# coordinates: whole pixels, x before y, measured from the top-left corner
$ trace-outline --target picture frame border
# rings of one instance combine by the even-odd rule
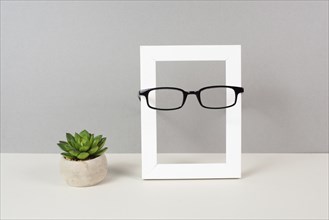
[[[157,164],[157,126],[156,111],[149,108],[145,102],[145,97],[141,96],[141,144],[142,166],[142,179],[201,179],[224,178],[241,178],[241,105],[242,99],[240,94],[236,104],[232,107],[225,109],[226,113],[226,163],[210,163],[170,164]],[[226,85],[235,86],[241,86],[241,45],[179,45],[175,46],[140,46],[140,83],[141,89],[153,88],[156,87],[156,61],[225,61],[225,67]]]

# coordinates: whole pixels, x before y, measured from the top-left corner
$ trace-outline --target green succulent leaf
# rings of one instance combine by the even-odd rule
[[[80,132],[80,136],[87,139],[88,140],[89,140],[91,135],[88,131],[84,130]]]
[[[75,150],[70,150],[69,153],[70,154],[75,157],[77,157],[78,156],[80,152]]]
[[[102,138],[98,144],[99,148],[101,149],[104,145],[106,141],[106,138]]]
[[[88,144],[89,145],[92,147],[94,139],[94,134],[91,134]]]
[[[99,135],[95,137],[93,143],[92,147],[93,147],[97,146],[101,139],[102,139],[102,135]]]
[[[72,134],[68,133],[66,133],[66,137],[68,142],[69,142],[73,140],[74,140],[74,138]]]
[[[81,146],[74,141],[74,139],[70,141],[69,144],[70,145],[72,149],[79,150],[79,149]]]
[[[108,148],[106,147],[102,149],[101,149],[96,152],[95,156],[99,156],[103,154]]]
[[[92,147],[89,151],[89,154],[92,155],[96,153],[99,149],[99,147],[98,146],[94,146],[96,147]]]
[[[77,157],[78,159],[83,160],[84,160],[89,157],[89,153],[87,152],[81,152]]]
[[[81,144],[82,137],[77,133],[75,133],[74,139],[76,143]]]
[[[88,140],[87,140],[83,138],[82,139],[80,143],[82,147],[83,146],[88,145]]]
[[[79,151],[81,152],[85,152],[89,150],[90,148],[90,146],[84,146],[80,147]]]
[[[70,145],[66,142],[62,141],[60,141],[57,145],[64,151],[68,152],[70,152],[68,151],[72,149]]]
[[[76,149],[77,150],[78,150],[80,146],[76,143],[73,135],[69,133],[66,133],[67,140],[69,144],[71,147]]]
[[[66,159],[73,160],[76,158],[74,157],[68,153],[63,153],[65,152],[61,153],[61,155],[63,155]]]

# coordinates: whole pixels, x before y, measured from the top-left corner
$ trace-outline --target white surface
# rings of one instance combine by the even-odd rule
[[[156,111],[148,107],[146,103],[146,98],[142,96],[141,106],[142,160],[142,175],[143,179],[189,179],[212,178],[241,178],[241,95],[239,95],[236,103],[233,107],[225,109],[226,113],[226,163],[206,164],[157,164],[157,126]],[[241,45],[183,45],[178,46],[140,46],[141,89],[156,88],[156,61],[225,61],[226,73],[226,85],[233,86],[241,86]],[[232,103],[231,97],[227,94],[227,102]],[[151,100],[157,101],[154,96]]]
[[[109,167],[109,174],[101,184],[92,187],[82,188],[69,187],[60,176],[59,171],[60,154],[1,154],[1,219],[107,219],[116,218],[135,219],[162,218],[189,219],[193,218],[258,219],[328,219],[328,154],[242,154],[242,179],[186,180],[141,180],[141,159],[140,154],[122,154],[108,155]],[[194,160],[203,160],[208,157],[213,159],[216,155],[196,155],[188,155]],[[176,162],[181,155],[175,157],[168,155],[169,161]]]

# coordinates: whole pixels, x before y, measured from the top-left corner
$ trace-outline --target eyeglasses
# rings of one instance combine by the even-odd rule
[[[214,86],[210,86],[202,88],[197,91],[186,91],[182,89],[173,87],[160,87],[145,89],[139,91],[139,99],[140,101],[140,96],[144,96],[146,98],[146,102],[149,108],[156,110],[165,110],[163,111],[176,110],[182,108],[186,100],[188,95],[196,95],[198,101],[202,107],[209,109],[222,109],[231,107],[235,105],[237,101],[238,94],[244,92],[244,88],[240,87],[219,85]]]

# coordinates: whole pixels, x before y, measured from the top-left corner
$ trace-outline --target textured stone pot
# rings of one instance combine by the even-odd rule
[[[105,154],[103,154],[96,158],[90,160],[80,161],[72,161],[65,159],[63,156],[60,163],[60,170],[62,175],[66,181],[68,185],[73,186],[80,187],[91,186],[96,184],[102,181],[106,177],[107,173],[107,160]]]

